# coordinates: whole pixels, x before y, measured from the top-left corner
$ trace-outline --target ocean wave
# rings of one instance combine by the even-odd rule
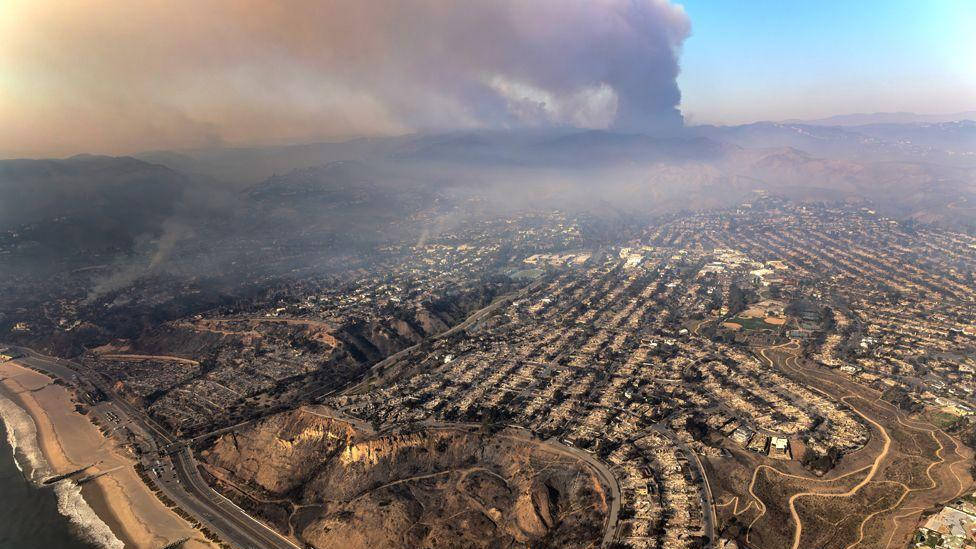
[[[85,539],[107,549],[124,549],[124,543],[117,538],[106,523],[99,518],[81,495],[81,488],[72,481],[63,481],[56,484],[54,489],[57,495],[59,512],[68,518],[73,525],[78,528]]]
[[[42,479],[52,474],[48,463],[39,449],[36,426],[30,415],[8,398],[0,394],[0,419],[4,423],[8,441],[14,452],[14,458],[19,468],[18,454],[25,457],[31,470],[27,477],[40,489]],[[124,549],[124,544],[113,533],[107,524],[96,514],[81,494],[81,487],[69,480],[60,482],[54,485],[58,510],[76,529],[80,537],[106,549]]]
[[[0,425],[2,425],[8,444],[11,448],[14,465],[23,474],[24,470],[20,463],[17,454],[17,449],[18,449],[16,436],[13,433],[11,428],[7,427],[7,421],[3,409],[2,402],[0,402]],[[4,399],[1,395],[0,399]]]
[[[36,484],[46,476],[50,474],[50,470],[46,460],[40,450],[37,441],[36,427],[33,420],[28,413],[4,396],[0,394],[0,416],[6,427],[7,439],[14,452],[14,458],[17,463],[18,468],[22,468],[17,456],[23,456],[26,460],[29,467],[28,478]]]

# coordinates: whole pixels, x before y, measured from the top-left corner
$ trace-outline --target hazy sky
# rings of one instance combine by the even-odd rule
[[[970,0],[745,1],[741,0],[597,0],[161,0],[0,0],[0,157],[69,155],[81,152],[110,153],[229,144],[276,143],[460,128],[566,125],[651,132],[681,125],[680,110],[691,123],[814,117],[858,111],[904,110],[942,112],[976,109],[976,2]]]
[[[976,110],[976,0],[681,0],[692,22],[692,35],[684,44],[679,82],[683,97],[682,110],[690,123],[734,123],[795,118],[816,118],[855,112],[911,111],[921,113],[949,113]]]

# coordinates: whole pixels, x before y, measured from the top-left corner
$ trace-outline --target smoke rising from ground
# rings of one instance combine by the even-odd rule
[[[296,1],[277,3],[243,0],[202,0],[188,3],[148,0],[133,3],[100,1],[71,4],[11,1],[0,8],[0,64],[10,84],[0,87],[0,114],[12,142],[0,138],[0,150],[12,156],[198,147],[237,142],[259,142],[465,128],[558,126],[607,127],[628,131],[653,132],[679,127],[678,51],[689,32],[689,20],[681,7],[664,0],[473,0],[469,2],[381,0]]]

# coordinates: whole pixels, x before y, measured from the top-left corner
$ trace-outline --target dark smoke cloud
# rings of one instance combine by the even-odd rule
[[[0,18],[17,24],[0,25],[5,37],[0,49],[0,61],[14,85],[0,92],[0,119],[6,120],[0,150],[30,152],[127,151],[370,134],[481,127],[515,127],[565,125],[652,132],[680,125],[677,53],[689,32],[689,20],[681,7],[664,0],[330,0],[270,2],[254,0],[221,0],[60,3],[49,0],[7,3]]]

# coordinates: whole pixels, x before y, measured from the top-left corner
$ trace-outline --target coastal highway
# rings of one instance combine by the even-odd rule
[[[208,486],[199,473],[191,451],[167,433],[150,418],[114,393],[108,385],[77,363],[40,354],[28,348],[10,346],[23,354],[16,362],[50,374],[72,384],[78,379],[83,379],[105,393],[109,401],[98,406],[112,412],[120,419],[120,423],[132,423],[135,431],[139,431],[148,435],[146,442],[155,450],[161,451],[158,459],[164,472],[155,482],[159,489],[180,507],[214,532],[225,542],[238,549],[301,549],[300,547],[251,516]],[[155,464],[155,459],[143,460],[146,465]],[[172,475],[165,473],[166,469],[172,470]]]

